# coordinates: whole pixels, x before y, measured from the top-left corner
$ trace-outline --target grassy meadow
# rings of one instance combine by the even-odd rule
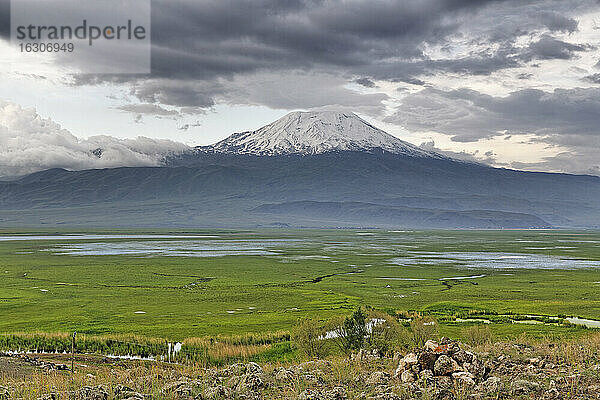
[[[74,332],[91,337],[136,335],[143,338],[178,341],[186,339],[251,335],[255,338],[292,329],[300,318],[309,317],[323,320],[350,313],[359,306],[367,306],[396,315],[427,315],[438,319],[440,333],[460,338],[466,326],[486,322],[496,337],[510,337],[525,333],[532,336],[573,336],[585,333],[586,329],[563,323],[566,315],[600,320],[600,233],[591,231],[390,231],[366,230],[297,230],[149,232],[92,232],[95,236],[87,238],[64,238],[78,232],[0,232],[0,334]],[[5,240],[19,235],[57,236],[48,240]],[[553,321],[527,315],[561,317]],[[103,237],[116,234],[135,235],[140,237]],[[259,347],[264,343],[251,341]],[[158,238],[145,235],[163,235]]]

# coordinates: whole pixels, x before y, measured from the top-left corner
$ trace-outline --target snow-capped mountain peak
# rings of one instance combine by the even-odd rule
[[[429,152],[395,137],[373,126],[353,113],[330,111],[313,111],[309,112],[292,112],[277,120],[255,131],[236,133],[213,145],[200,149],[222,153],[265,155],[287,155],[296,154],[305,155],[339,151],[371,151],[377,148],[392,153],[416,156],[440,157],[436,153]]]

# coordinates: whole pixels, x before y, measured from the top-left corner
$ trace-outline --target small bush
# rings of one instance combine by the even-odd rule
[[[423,346],[426,341],[430,339],[438,337],[438,324],[437,320],[431,317],[418,317],[420,318],[415,318],[411,321],[410,325],[412,332],[413,338],[413,342],[415,346]]]
[[[462,330],[462,334],[465,339],[469,344],[474,345],[482,345],[489,344],[493,343],[493,334],[488,326],[474,325],[476,326],[467,327]]]
[[[368,334],[367,325],[367,315],[362,308],[358,308],[350,317],[346,317],[343,321],[338,322],[334,321],[333,329],[334,335],[333,340],[344,353],[349,354],[354,350],[358,350],[363,348]]]
[[[396,350],[404,349],[409,347],[410,339],[410,334],[407,329],[402,326],[396,319],[388,314],[376,311],[369,311],[369,320],[374,322],[371,326],[369,335],[367,339],[368,347],[378,351],[382,356],[392,354]]]
[[[325,347],[326,341],[322,339],[326,332],[325,328],[323,326],[318,320],[307,318],[298,322],[292,333],[292,341],[299,352],[310,358],[320,358],[325,356]]]

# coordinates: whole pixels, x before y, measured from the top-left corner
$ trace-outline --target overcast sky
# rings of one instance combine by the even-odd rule
[[[600,2],[596,0],[395,0],[186,0],[152,1],[152,73],[148,75],[83,75],[48,56],[26,62],[0,30],[0,175],[18,174],[47,167],[81,168],[95,165],[85,157],[96,147],[110,148],[107,165],[155,165],[160,150],[173,151],[183,148],[174,141],[189,145],[210,144],[237,131],[257,129],[293,110],[332,108],[352,111],[399,138],[458,157],[476,159],[496,166],[532,170],[600,174]]]

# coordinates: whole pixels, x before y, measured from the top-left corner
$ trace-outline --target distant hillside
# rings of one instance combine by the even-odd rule
[[[324,112],[293,112],[256,131],[237,133],[214,145],[199,147],[168,159],[163,167],[138,167],[71,171],[53,169],[32,174],[16,180],[0,182],[0,225],[5,226],[23,226],[58,225],[112,227],[259,227],[263,226],[324,227],[499,228],[592,227],[600,227],[600,177],[525,172],[493,168],[475,163],[460,161],[421,149],[384,132],[351,113],[328,111]]]
[[[123,168],[78,171],[52,170],[35,173],[15,181],[0,183],[0,223],[4,226],[26,225],[30,226],[49,225],[116,226],[247,227],[282,225],[297,226],[358,226],[444,228],[525,228],[549,226],[582,227],[600,227],[600,177],[514,171],[494,168],[442,158],[418,157],[373,150],[330,152],[312,155],[260,156],[220,153],[190,153],[171,161],[164,167]]]

